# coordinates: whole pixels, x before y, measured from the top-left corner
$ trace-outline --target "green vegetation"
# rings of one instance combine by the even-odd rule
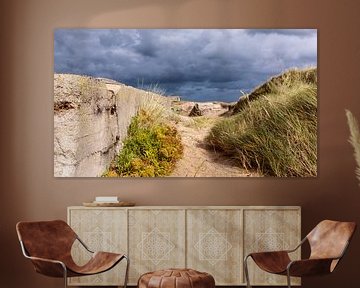
[[[201,129],[208,127],[208,126],[213,124],[216,120],[215,118],[207,116],[197,116],[199,117],[195,117],[188,119],[193,121],[189,121],[186,123],[184,123],[185,126],[200,130]]]
[[[304,177],[317,175],[317,80],[316,69],[292,70],[272,79],[258,88],[243,100],[241,105],[236,104],[233,115],[216,123],[212,129],[206,140],[214,149],[221,150],[230,157],[238,161],[239,165],[247,169],[254,169],[265,175],[284,177]]]
[[[106,88],[105,84],[96,79],[86,76],[78,76],[78,88],[80,93],[81,101],[87,103],[85,102],[90,102],[101,89],[106,89]]]
[[[128,136],[124,143],[123,148],[118,155],[108,171],[102,176],[106,177],[127,177],[150,177],[165,176],[170,174],[174,167],[176,162],[182,155],[183,148],[177,130],[173,127],[166,124],[162,120],[162,113],[156,103],[152,102],[153,104],[149,105],[145,105],[140,109],[138,114],[133,118],[128,130]]]
[[[234,114],[240,112],[243,108],[248,106],[250,102],[258,99],[259,98],[277,91],[281,86],[292,86],[297,84],[295,83],[305,83],[317,85],[317,68],[312,68],[310,69],[301,70],[293,69],[288,71],[282,74],[273,77],[269,80],[263,84],[258,87],[248,95],[244,95],[234,106],[232,112]]]

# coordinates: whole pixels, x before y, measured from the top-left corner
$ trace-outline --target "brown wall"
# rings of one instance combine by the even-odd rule
[[[354,175],[355,163],[350,145],[347,141],[348,133],[344,109],[349,107],[360,119],[360,36],[359,1],[327,1],[301,0],[297,1],[263,0],[236,1],[226,0],[163,0],[115,0],[103,1],[81,0],[77,1],[39,0],[18,1],[8,0],[0,3],[1,55],[1,102],[0,106],[1,128],[1,215],[0,230],[1,234],[0,287],[62,287],[62,281],[42,277],[33,273],[32,268],[21,256],[15,233],[15,223],[20,220],[31,220],[60,218],[65,219],[67,206],[80,204],[91,199],[96,195],[116,194],[125,200],[131,200],[140,205],[302,205],[303,234],[321,219],[355,220],[360,224],[360,189]],[[123,179],[54,179],[53,174],[53,30],[57,27],[106,27],[217,28],[318,28],[319,47],[319,176],[314,179]],[[345,287],[357,287],[358,269],[357,260],[360,256],[360,237],[358,231],[348,252],[335,274],[328,277],[304,279],[303,287]]]

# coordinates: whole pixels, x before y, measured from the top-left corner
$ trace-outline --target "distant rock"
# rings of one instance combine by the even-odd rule
[[[199,105],[197,102],[193,107],[189,114],[190,117],[202,116],[203,115],[199,107]]]
[[[183,116],[200,116],[195,114],[194,115],[190,115],[191,113],[195,113],[196,111],[195,110],[199,109],[202,116],[205,116],[220,115],[226,112],[230,109],[229,106],[231,106],[235,104],[236,103],[216,102],[197,102],[199,103],[188,101],[181,101],[177,102],[172,102],[171,106],[173,111]],[[195,107],[197,104],[197,108]]]

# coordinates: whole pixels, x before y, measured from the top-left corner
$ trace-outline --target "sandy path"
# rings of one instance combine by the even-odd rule
[[[182,120],[178,121],[175,125],[181,136],[184,149],[184,153],[182,159],[179,160],[173,172],[170,176],[175,177],[253,177],[259,176],[258,174],[249,172],[234,165],[229,158],[225,157],[220,153],[208,150],[204,142],[204,139],[209,132],[211,128],[215,123],[219,116],[223,111],[217,111],[213,115],[203,116],[202,123],[198,125],[196,123],[196,119],[188,117],[182,117]]]

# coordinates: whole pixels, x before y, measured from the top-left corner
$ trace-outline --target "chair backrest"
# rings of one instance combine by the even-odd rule
[[[16,228],[19,240],[22,241],[27,252],[31,256],[43,258],[60,260],[69,257],[71,250],[71,248],[77,236],[67,223],[61,220],[55,220],[53,221],[27,222],[21,222],[17,223]]]
[[[336,258],[342,256],[346,249],[348,244],[351,239],[354,232],[356,228],[356,223],[352,222],[341,222],[328,220],[324,220],[317,225],[307,236],[310,245],[311,251],[310,258]],[[333,270],[337,263],[337,261],[335,265],[332,269]]]

